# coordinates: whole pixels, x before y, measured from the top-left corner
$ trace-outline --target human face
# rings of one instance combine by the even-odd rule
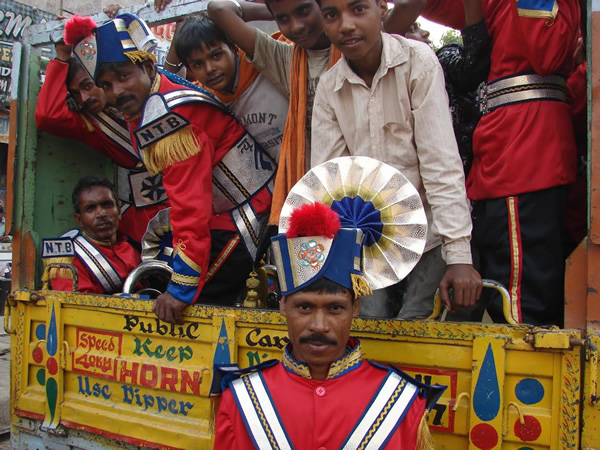
[[[322,22],[318,5],[315,0],[270,0],[269,7],[282,34],[302,48],[309,49],[323,49],[329,47],[330,42],[323,32]]]
[[[146,61],[141,64],[135,64],[131,62],[125,62],[113,65],[106,69],[98,78],[97,83],[103,90],[108,104],[117,108],[124,114],[128,116],[132,116],[141,112],[144,104],[150,93],[151,88],[156,72],[154,65],[151,61]]]
[[[430,34],[429,31],[425,30],[421,28],[419,23],[415,22],[409,29],[405,34],[406,38],[426,43],[426,44],[431,45],[431,41],[429,38]]]
[[[91,113],[98,113],[104,109],[106,103],[104,93],[93,81],[84,69],[80,69],[75,74],[67,87],[71,95],[79,106],[85,111]]]
[[[79,213],[74,214],[75,219],[79,225],[88,235],[97,240],[104,241],[109,241],[113,244],[117,243],[117,231],[120,219],[120,215],[117,203],[110,189],[104,186],[92,186],[91,188],[85,189],[80,192],[79,201]]]
[[[353,301],[349,291],[333,294],[321,292],[306,292],[300,291],[282,298],[280,313],[286,317],[289,337],[293,350],[294,359],[307,363],[313,379],[326,379],[330,364],[342,357],[345,353],[345,348],[349,337],[352,320],[358,313],[358,300]]]
[[[321,0],[321,12],[324,30],[333,44],[353,63],[353,67],[357,65],[364,65],[371,62],[376,62],[378,67],[380,59],[382,46],[381,35],[381,10],[375,0]]]
[[[187,59],[187,65],[196,79],[201,83],[211,89],[227,93],[231,93],[234,87],[237,69],[236,55],[228,45],[219,40],[216,44],[210,47],[203,43],[200,47],[195,48],[189,55]]]

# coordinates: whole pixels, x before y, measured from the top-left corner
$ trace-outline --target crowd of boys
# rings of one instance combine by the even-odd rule
[[[562,311],[568,186],[575,181],[577,154],[566,80],[575,71],[574,56],[580,31],[579,4],[563,0],[524,2],[477,0],[397,0],[392,8],[378,0],[268,0],[264,4],[233,0],[213,0],[205,12],[180,22],[163,70],[157,70],[152,55],[152,35],[143,21],[127,13],[98,26],[84,18],[72,18],[49,66],[35,116],[41,130],[83,141],[121,165],[117,202],[122,214],[117,234],[139,245],[149,219],[168,206],[173,237],[173,280],[154,305],[160,319],[180,322],[182,310],[191,303],[232,304],[241,290],[271,225],[277,225],[286,194],[308,169],[340,155],[370,156],[399,169],[419,191],[429,224],[425,254],[405,282],[360,299],[362,314],[407,319],[428,316],[436,288],[449,310],[474,305],[481,296],[481,276],[505,283],[514,302],[514,315],[527,324],[562,324]],[[420,15],[463,30],[463,45],[443,47],[435,55],[415,20]],[[271,37],[248,22],[273,18],[281,32]],[[502,321],[498,299],[490,298],[486,305],[493,319]],[[144,188],[159,183],[161,195],[148,195]],[[165,10],[170,0],[155,0],[156,11]],[[475,88],[486,80],[477,106]],[[64,104],[68,92],[79,107]],[[80,235],[96,239],[83,225]],[[167,71],[182,73],[192,83]],[[81,212],[74,199],[76,219]]]

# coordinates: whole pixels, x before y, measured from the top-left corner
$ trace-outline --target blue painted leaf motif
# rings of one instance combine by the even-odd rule
[[[213,364],[231,364],[231,359],[229,347],[228,342],[229,341],[227,331],[224,320],[222,320],[218,341],[215,352],[213,360]]]
[[[57,329],[54,304],[52,307],[52,311],[50,323],[48,331],[46,347],[47,351],[50,356],[54,356],[56,354],[58,345],[57,340]]]
[[[489,344],[486,352],[475,388],[473,399],[473,408],[478,418],[483,421],[491,421],[497,416],[500,408],[500,394],[497,374],[494,356],[491,344]]]

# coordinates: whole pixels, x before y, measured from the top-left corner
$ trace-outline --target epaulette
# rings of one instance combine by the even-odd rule
[[[240,377],[264,370],[273,366],[280,362],[276,359],[271,359],[247,368],[242,369],[235,364],[219,364],[214,366],[213,371],[213,378],[210,391],[210,396],[219,395],[226,389],[229,387],[229,384]]]
[[[398,374],[410,383],[418,387],[419,389],[419,396],[426,399],[426,409],[431,410],[435,405],[447,387],[439,384],[431,385],[426,384],[412,377],[394,365],[383,365],[369,360],[370,364],[378,368],[388,371],[390,370]]]
[[[61,236],[56,238],[43,239],[42,242],[41,257],[45,268],[49,263],[61,263],[72,264],[75,256],[75,248],[73,240],[81,231],[77,229],[73,229],[68,231]],[[60,274],[60,278],[72,279],[73,275],[70,271],[66,270],[62,272],[57,268],[51,268],[48,274],[48,278],[51,279],[57,278]]]

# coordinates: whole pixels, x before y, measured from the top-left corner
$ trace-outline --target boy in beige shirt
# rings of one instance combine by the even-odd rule
[[[442,70],[434,53],[427,45],[380,31],[381,15],[380,0],[321,0],[320,4],[324,30],[331,41],[345,55],[332,69],[321,77],[316,93],[313,112],[311,167],[338,156],[356,155],[369,156],[387,163],[400,170],[419,191],[428,218],[429,230],[425,255],[407,279],[407,288],[398,317],[405,319],[427,316],[431,313],[434,293],[439,285],[442,299],[448,308],[474,305],[481,293],[481,278],[472,265],[470,246],[471,220],[465,191],[463,170],[454,136]],[[361,311],[373,316],[389,316],[392,309],[390,291],[378,293],[361,304]],[[449,291],[453,288],[452,304]]]

